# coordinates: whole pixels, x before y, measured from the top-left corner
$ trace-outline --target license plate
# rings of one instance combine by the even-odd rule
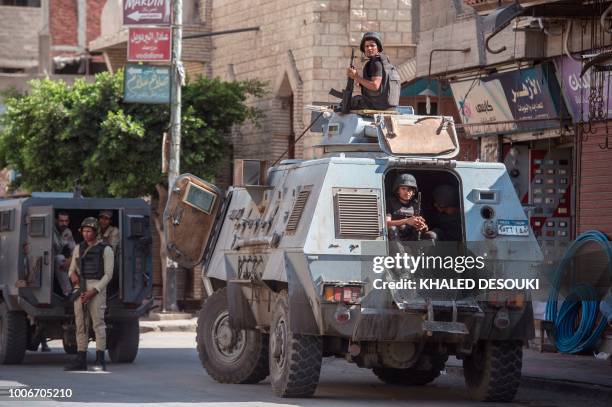
[[[527,220],[498,220],[498,235],[515,236],[529,236],[529,228]]]

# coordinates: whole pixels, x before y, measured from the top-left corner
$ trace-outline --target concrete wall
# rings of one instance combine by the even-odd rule
[[[338,100],[327,95],[330,88],[342,89],[346,82],[345,72],[350,54],[350,46],[358,47],[362,32],[373,30],[382,31],[385,50],[395,64],[400,64],[413,55],[414,29],[412,25],[413,11],[412,0],[294,0],[219,0],[212,3],[212,31],[241,27],[260,26],[260,32],[213,37],[212,74],[230,80],[258,79],[268,82],[270,93],[257,104],[267,113],[261,129],[245,126],[233,136],[234,158],[257,158],[275,161],[287,148],[291,132],[297,137],[310,122],[311,115],[303,106],[317,102],[326,103]],[[317,143],[320,136],[314,133],[306,136],[296,147],[296,157],[310,158],[319,154],[312,146]],[[290,112],[293,112],[293,129],[291,125]]]
[[[8,68],[27,69],[36,68],[38,64],[38,38],[39,32],[42,26],[42,14],[40,8],[28,7],[0,6],[0,68]]]

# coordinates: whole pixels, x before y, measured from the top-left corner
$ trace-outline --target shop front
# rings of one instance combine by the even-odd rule
[[[562,251],[575,236],[575,150],[572,124],[560,94],[560,88],[553,64],[549,63],[528,68],[490,75],[486,77],[450,84],[466,135],[479,140],[479,156],[481,160],[503,162],[506,166],[518,196],[529,218],[531,226],[545,254],[549,258]]]

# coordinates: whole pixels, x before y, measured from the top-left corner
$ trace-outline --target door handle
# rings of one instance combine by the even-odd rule
[[[49,253],[48,251],[44,251],[43,256],[43,261],[44,265],[49,265]]]

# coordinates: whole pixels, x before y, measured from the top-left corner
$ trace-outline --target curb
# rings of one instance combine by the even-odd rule
[[[607,400],[612,401],[612,386],[607,386],[599,384],[574,381],[553,379],[541,377],[527,376],[522,375],[520,385],[526,387],[552,390],[562,392],[570,392],[576,395],[593,396],[593,393],[597,393],[603,395],[602,400]],[[456,376],[463,377],[463,368],[460,366],[446,366],[447,373]]]
[[[197,324],[195,318],[190,320],[179,320],[157,321],[140,321],[139,328],[139,333],[160,332],[195,332]]]

